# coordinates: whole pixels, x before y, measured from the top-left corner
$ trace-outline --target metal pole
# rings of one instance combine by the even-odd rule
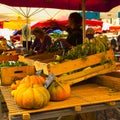
[[[82,16],[83,20],[82,24],[83,32],[83,41],[84,43],[84,39],[86,36],[85,30],[86,26],[85,19],[86,19],[85,14],[85,6],[86,0],[82,0]]]
[[[28,34],[26,37],[26,48],[28,52]],[[27,27],[28,25],[28,16],[26,19]]]

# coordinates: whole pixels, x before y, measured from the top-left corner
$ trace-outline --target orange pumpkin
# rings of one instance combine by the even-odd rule
[[[20,84],[16,90],[14,97],[14,99],[17,105],[18,105],[22,108],[31,109],[40,108],[48,104],[48,103],[50,99],[50,95],[47,89],[42,86],[41,86],[37,84],[33,84],[30,86],[24,83],[22,84]]]
[[[11,86],[11,90],[15,90],[19,85],[20,84],[20,80],[16,80],[11,84],[10,88]]]
[[[11,95],[14,96],[17,90],[15,89],[11,91]]]
[[[45,81],[45,77],[41,76],[33,75],[30,76],[28,75],[22,79],[21,82],[21,83],[25,83],[29,85],[34,84],[38,84],[43,85],[43,84]]]
[[[48,90],[50,94],[50,100],[58,101],[67,99],[70,95],[71,91],[70,85],[66,83],[61,82],[56,80],[54,80],[48,88]]]

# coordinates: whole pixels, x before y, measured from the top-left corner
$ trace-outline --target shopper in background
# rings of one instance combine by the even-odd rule
[[[95,35],[94,29],[92,27],[88,27],[90,28],[87,28],[86,32],[86,36],[89,40],[93,38],[94,38],[94,33]]]
[[[38,52],[36,53],[41,53],[45,52],[48,47],[50,47],[50,46],[52,43],[51,37],[42,30],[42,28],[38,27],[34,28],[34,30],[32,32],[33,35],[35,35],[35,39],[32,45],[31,44],[30,50],[33,50]]]
[[[120,33],[117,38],[117,39],[118,51],[120,51]]]
[[[113,37],[112,38],[110,42],[111,46],[114,51],[116,51],[117,43],[116,39]]]
[[[70,14],[68,20],[68,26],[66,27],[67,26],[62,26],[56,23],[51,23],[52,25],[57,27],[63,30],[64,31],[65,29],[68,33],[68,35],[66,39],[58,39],[62,41],[63,41],[64,45],[65,43],[66,49],[71,49],[73,45],[74,46],[79,45],[79,44],[83,44],[82,28],[82,17],[79,13],[75,12],[74,12]]]

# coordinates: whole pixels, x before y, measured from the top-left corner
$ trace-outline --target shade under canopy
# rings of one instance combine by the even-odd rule
[[[61,0],[57,1],[59,0],[22,0],[18,1],[14,0],[0,0],[0,3],[12,6],[25,7],[37,7],[52,8],[66,9],[73,10],[82,10],[82,4],[83,0]],[[108,11],[114,7],[120,5],[120,0],[85,0],[83,1],[87,1],[85,3],[85,7],[87,11],[97,11],[104,12]]]

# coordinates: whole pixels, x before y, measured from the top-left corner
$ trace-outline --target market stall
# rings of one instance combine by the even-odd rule
[[[71,114],[75,115],[79,113],[92,112],[98,110],[103,110],[105,109],[119,107],[119,101],[118,103],[120,96],[119,91],[120,87],[118,83],[119,79],[118,77],[108,75],[108,73],[114,73],[116,70],[116,65],[114,59],[114,55],[113,50],[109,49],[105,52],[103,48],[102,49],[100,49],[104,51],[97,54],[93,54],[86,56],[88,60],[86,60],[82,58],[77,58],[74,60],[68,60],[64,62],[60,63],[59,62],[52,65],[50,65],[50,61],[54,63],[53,60],[55,54],[54,53],[47,53],[47,59],[45,54],[41,55],[25,57],[23,56],[20,57],[19,61],[27,63],[29,67],[25,66],[21,68],[22,67],[18,67],[8,68],[8,66],[6,71],[5,67],[1,68],[2,74],[1,79],[2,81],[1,92],[6,103],[8,111],[8,114],[9,120],[20,119],[37,119],[36,116],[40,119],[54,118],[57,117],[58,119]],[[34,66],[36,71],[37,72],[42,69],[44,74],[48,76],[52,73],[54,73],[55,77],[57,77],[58,82],[63,81],[71,86],[71,91],[70,95],[67,99],[59,101],[52,101],[50,100],[47,105],[43,106],[42,108],[32,109],[26,109],[21,107],[16,103],[15,98],[12,92],[11,87],[12,83],[14,83],[14,78],[18,78],[22,76],[23,76],[22,82],[26,75],[30,74],[35,75]],[[8,70],[8,72],[11,71],[11,76],[8,76],[4,77],[4,76]],[[109,77],[109,82],[104,78]],[[45,62],[44,63],[44,59],[49,61]],[[114,91],[116,92],[111,92],[110,89]],[[53,113],[56,115],[51,115],[51,113]],[[32,68],[30,68],[30,65],[32,65]],[[102,79],[101,81],[101,77],[103,77]],[[104,92],[104,96],[103,98],[103,94]],[[95,59],[96,61],[93,60]],[[68,112],[63,112],[66,111]]]
[[[22,85],[21,82],[15,89],[17,93],[12,92],[11,86],[14,81],[13,78],[22,76],[20,75],[26,76],[27,73],[19,71],[13,73],[17,76],[9,76],[12,78],[6,86],[1,85],[1,92],[6,103],[8,111],[9,120],[19,119],[28,120],[33,119],[37,119],[37,117],[40,119],[55,118],[59,119],[63,116],[67,116],[67,115],[97,111],[106,109],[115,108],[119,110],[120,102],[119,104],[120,98],[120,94],[119,75],[115,75],[111,76],[112,73],[116,72],[116,67],[113,50],[109,48],[107,43],[106,38],[102,37],[102,40],[100,36],[99,39],[94,39],[90,47],[87,43],[83,46],[79,46],[79,49],[75,47],[72,51],[70,51],[64,59],[61,55],[57,58],[57,62],[47,63],[37,60],[23,58],[21,62],[25,61],[29,65],[34,65],[35,69],[39,72],[39,70],[43,70],[43,74],[47,75],[46,82],[51,80],[49,76],[51,72],[55,75],[54,79],[59,87],[58,91],[62,94],[55,93],[54,95],[59,95],[56,97],[50,97],[54,94],[47,95],[45,102],[41,100],[39,96],[41,94],[44,96],[39,90],[39,94],[35,94],[36,99],[32,99],[35,104],[29,104],[29,101],[32,96],[31,91],[24,93],[27,90],[36,89],[33,91],[38,91],[40,86],[39,85],[38,89],[34,88],[33,80],[34,79],[36,83],[35,77],[42,77],[40,76],[33,76],[32,80],[29,75],[25,78],[19,80],[24,82],[25,86],[21,89]],[[48,4],[51,7],[55,7],[52,5],[63,5],[61,6],[56,6],[56,7],[63,8],[65,7],[68,8],[68,3],[66,7],[63,1],[59,2],[62,4],[55,4],[55,1],[48,1],[43,4],[38,4],[34,1],[28,3],[23,1],[18,5],[24,6],[22,5],[28,6],[32,5],[41,7],[42,5],[46,8]],[[92,3],[92,5],[88,7],[89,10],[95,8],[102,11],[104,7],[100,7],[96,6],[98,2],[94,1],[88,1],[89,5]],[[109,6],[105,7],[105,11],[111,9],[107,7],[114,7],[116,4],[120,4],[117,0],[113,2],[112,1],[111,6],[109,1]],[[45,85],[43,88],[50,91],[53,88],[49,88],[52,85],[54,89],[55,90],[56,86],[49,84],[50,86],[44,87],[48,84],[39,83]],[[10,4],[15,3],[14,5],[19,4],[11,0],[10,2],[4,0],[3,3]],[[19,100],[24,96],[24,105]],[[63,86],[64,82],[65,83],[70,86]],[[80,5],[74,2],[73,1],[73,5]],[[32,81],[32,87],[29,86]],[[59,100],[61,101],[55,101],[55,99]],[[79,53],[78,50],[82,50]],[[109,78],[109,83],[107,78],[105,77]],[[73,7],[70,9],[74,9],[74,6]],[[75,6],[75,8],[79,8],[77,7]],[[27,84],[28,86],[26,86],[26,82]],[[77,50],[77,55],[76,53]]]

